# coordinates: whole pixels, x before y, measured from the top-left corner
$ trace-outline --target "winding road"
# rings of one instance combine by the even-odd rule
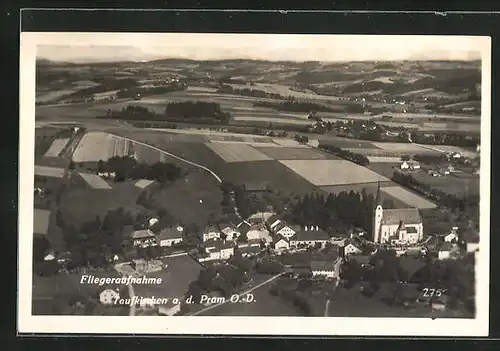
[[[222,180],[215,172],[208,168],[204,166],[188,160],[171,153],[154,146],[143,142],[137,141],[133,139],[116,135],[117,134],[107,133],[117,138],[129,141],[135,143],[139,145],[145,146],[165,154],[171,157],[181,161],[188,164],[202,169],[206,171],[212,175],[219,183],[222,183]]]

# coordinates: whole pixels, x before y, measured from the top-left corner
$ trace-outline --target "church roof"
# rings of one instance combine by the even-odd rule
[[[420,213],[417,208],[405,208],[403,209],[392,209],[384,210],[383,213],[382,224],[391,225],[398,224],[402,222],[405,224],[420,224],[422,221]]]

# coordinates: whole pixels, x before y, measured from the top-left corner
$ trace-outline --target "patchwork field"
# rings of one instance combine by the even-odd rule
[[[79,173],[79,174],[88,185],[94,189],[112,189],[112,188],[104,179],[99,176],[95,174],[85,173]]]
[[[312,123],[307,120],[301,119],[282,117],[276,117],[254,116],[250,116],[234,116],[233,119],[234,121],[255,122],[276,123],[287,124],[304,125],[308,125]]]
[[[328,154],[311,148],[280,147],[256,147],[257,150],[274,159],[281,160],[303,160],[326,159],[339,159],[332,154]]]
[[[282,160],[281,163],[292,170],[305,179],[317,186],[352,184],[388,181],[388,179],[366,168],[345,160]]]
[[[441,177],[434,177],[424,172],[420,172],[412,176],[420,182],[426,183],[433,187],[441,190],[448,194],[452,194],[459,197],[463,196],[472,195],[480,195],[480,181],[479,176],[468,175],[462,176],[449,175]]]
[[[382,187],[381,191],[395,198],[399,199],[404,202],[411,207],[422,209],[428,209],[437,208],[436,204],[433,203],[418,195],[411,192],[410,191],[399,186],[392,186],[388,187]]]
[[[248,145],[244,144],[240,144],[234,143],[235,144],[212,143],[206,143],[205,145],[208,147],[224,160],[224,161],[228,163],[237,162],[260,161],[265,160],[269,160],[272,158],[265,154],[255,149]]]
[[[65,170],[64,168],[52,167],[37,165],[35,165],[35,171],[34,171],[36,176],[51,177],[60,178],[64,177]]]
[[[59,139],[55,139],[52,143],[50,147],[45,154],[45,156],[52,157],[57,157],[64,148],[68,143],[70,139],[68,138],[63,138]]]
[[[117,156],[123,156],[128,155],[129,146],[127,141],[106,133],[96,132],[90,132],[85,134],[76,148],[73,154],[73,161],[78,162],[93,162],[101,160],[107,160],[112,157]]]
[[[249,183],[252,184],[267,184],[275,191],[286,193],[302,194],[321,191],[317,187],[279,162],[274,160],[267,160],[265,161],[259,161],[240,163],[231,163],[227,164],[220,169],[220,174],[224,180],[240,185]]]

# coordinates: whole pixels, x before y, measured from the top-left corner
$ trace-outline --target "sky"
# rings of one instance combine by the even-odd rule
[[[481,52],[489,42],[483,37],[461,36],[386,36],[364,35],[316,35],[262,34],[218,34],[186,33],[63,33],[36,33],[37,57],[55,61],[78,62],[137,61],[170,58],[178,58],[198,60],[249,59],[276,61],[323,61],[328,62],[351,61],[439,60],[472,60],[481,58]]]

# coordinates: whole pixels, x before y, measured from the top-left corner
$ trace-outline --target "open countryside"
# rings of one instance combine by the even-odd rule
[[[474,264],[479,240],[479,192],[481,103],[480,86],[481,61],[283,62],[256,60],[212,60],[165,59],[141,62],[66,63],[37,58],[33,299],[34,314],[76,315],[205,316],[423,317],[436,316],[475,318]],[[99,278],[120,276],[163,278],[162,284],[144,284],[88,286],[77,281],[85,273]],[[153,296],[179,299],[179,303],[141,303],[117,306],[114,301]],[[243,297],[252,293],[253,302],[229,303],[231,296]],[[442,294],[428,298],[423,289],[434,285]]]

